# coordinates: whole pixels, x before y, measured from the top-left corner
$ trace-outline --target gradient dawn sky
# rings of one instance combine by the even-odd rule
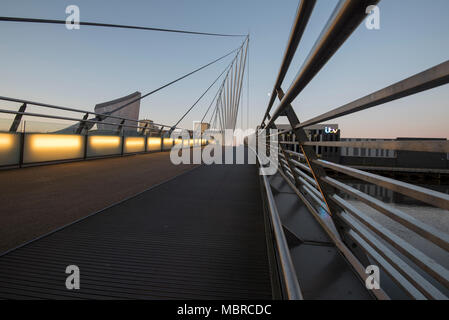
[[[53,25],[0,22],[0,95],[92,110],[95,104],[117,98],[138,91],[146,93],[240,46],[242,38],[226,38],[81,26],[81,30],[69,31],[62,25]],[[1,0],[0,15],[65,20],[65,7],[74,3],[80,7],[81,21],[86,21],[184,29],[208,32],[250,34],[250,126],[254,127],[260,123],[279,69],[299,0],[184,0],[132,1],[114,0]],[[449,0],[382,0],[379,5],[381,12],[381,30],[367,30],[363,24],[358,29],[296,100],[293,106],[303,121],[441,63],[449,59]],[[332,121],[339,124],[344,137],[392,138],[399,137],[449,137],[449,85]],[[157,122],[173,124],[223,70],[232,58],[228,58],[142,101],[140,118],[149,118]],[[287,90],[329,17],[338,0],[319,0],[283,87]],[[193,120],[200,120],[215,93],[215,88],[180,125],[190,128]],[[242,99],[245,110],[244,128],[246,125],[247,89]],[[15,106],[10,104],[1,103],[2,108]],[[32,111],[42,111],[35,107]]]

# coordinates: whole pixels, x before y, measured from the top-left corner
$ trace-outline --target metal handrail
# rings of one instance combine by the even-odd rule
[[[340,197],[341,196],[334,195],[334,200],[338,202],[346,211],[371,230],[385,240],[402,253],[441,282],[445,283],[447,285],[449,281],[449,273],[446,269],[429,257],[403,240],[362,212]]]
[[[275,238],[281,266],[285,281],[286,292],[289,300],[303,300],[302,293],[297,279],[296,272],[291,259],[285,235],[282,229],[282,225],[272,192],[266,176],[263,175],[262,178],[268,201],[268,206],[272,223]]]
[[[260,175],[263,182],[263,186],[266,195],[271,224],[273,229],[274,237],[282,271],[286,293],[289,300],[304,300],[303,295],[297,278],[296,271],[292,262],[287,241],[283,229],[279,214],[269,182],[265,175]],[[260,157],[253,148],[248,149],[255,153],[259,166],[262,164]]]
[[[445,84],[449,83],[449,60],[438,65],[404,80],[361,98],[343,106],[335,109],[316,117],[302,123],[297,127],[306,127],[315,124],[334,119],[380,105],[424,91],[432,89]]]
[[[290,179],[281,171],[283,170],[278,169],[278,172],[281,176],[304,203],[309,210],[312,214],[315,219],[321,226],[326,233],[335,244],[336,246],[347,260],[353,267],[360,279],[365,280],[367,276],[365,272],[365,269],[361,263],[358,259],[349,249],[343,242],[334,230],[333,231],[325,221],[324,223],[322,216],[318,212],[316,208],[305,196],[297,187],[294,182],[294,178],[290,173]],[[388,300],[390,299],[388,295],[382,289],[373,291],[375,297],[380,300]],[[269,157],[268,160],[272,161]]]
[[[341,173],[343,173],[356,178],[394,191],[438,207],[449,211],[449,195],[425,188],[378,175],[360,170],[337,164],[328,161],[320,160],[315,160],[314,163]]]
[[[323,177],[322,180],[332,186],[354,197],[399,223],[447,251],[449,251],[449,236],[446,234],[412,217],[396,208],[390,206],[379,200],[341,182],[329,177]],[[415,248],[408,244],[403,240],[382,228],[373,226],[378,224],[335,194],[332,199],[341,206],[345,211],[350,213],[369,226],[385,240],[391,244],[410,258],[418,265],[449,288],[449,271],[432,260]],[[319,205],[323,207],[322,200],[317,198],[318,192],[315,184],[310,183],[311,178],[304,172],[309,172],[305,166],[298,162],[292,159],[288,160],[296,166],[295,171],[301,176],[299,178],[306,190]],[[379,179],[386,179],[390,180],[395,184],[400,184],[404,187],[415,189],[420,188],[409,184],[378,176]],[[449,199],[447,195],[438,192],[439,196]],[[442,297],[435,294],[433,298],[438,297]],[[303,180],[308,177],[309,182]],[[317,162],[326,162],[320,160]],[[360,174],[368,174],[363,172]]]
[[[376,4],[381,0],[341,0],[335,9],[331,18],[318,39],[289,90],[286,93],[267,125],[268,129],[274,122],[285,110],[288,106],[310,82],[338,50],[341,46],[362,22],[366,17],[366,10],[367,6]]]
[[[264,123],[267,117],[269,117],[269,113],[275,101],[277,93],[277,89],[281,87],[294,56],[295,53],[307,25],[314,8],[316,4],[316,0],[305,0],[301,1],[298,7],[293,27],[291,31],[289,40],[284,55],[283,61],[279,71],[279,73],[271,95],[269,104],[263,120],[262,119],[262,124]]]
[[[281,87],[283,79],[299,43],[291,40],[302,36],[303,30],[298,30],[296,19],[273,92],[261,125],[264,131],[257,133],[267,137],[291,135],[293,141],[279,141],[277,146],[268,151],[278,153],[279,173],[293,189],[330,236],[337,246],[363,279],[360,261],[366,261],[368,256],[375,260],[406,294],[415,299],[446,299],[448,298],[416,270],[416,266],[436,280],[445,287],[449,289],[449,271],[407,242],[386,229],[336,194],[337,190],[353,197],[446,251],[449,252],[449,236],[442,232],[385,203],[335,179],[328,177],[325,168],[405,195],[443,209],[449,209],[449,195],[410,184],[319,159],[315,152],[315,146],[340,148],[349,147],[368,149],[399,150],[418,152],[449,153],[449,141],[440,140],[326,141],[311,141],[304,130],[312,125],[354,113],[421,92],[449,83],[449,60],[371,94],[308,120],[300,123],[291,104],[366,17],[366,8],[380,1],[340,0],[333,13],[289,89],[285,94]],[[317,209],[322,206],[337,227],[338,235],[321,223]],[[272,134],[267,131],[276,128],[276,121],[280,116],[289,118],[290,128]],[[388,247],[385,243],[389,244],[413,262],[415,266],[410,265]],[[270,118],[270,111],[277,95],[280,103]],[[300,153],[286,149],[290,146],[300,146]],[[378,298],[386,298],[385,294],[373,291]],[[374,232],[379,238],[374,238],[370,232]],[[306,0],[302,0],[301,5],[305,6]],[[307,23],[307,18],[303,23],[304,27]],[[350,248],[357,248],[362,249],[357,251]]]
[[[106,123],[101,121],[91,120],[86,119],[86,120],[68,117],[51,115],[37,113],[23,112],[14,111],[10,110],[0,109],[0,113],[13,114],[27,116],[46,118],[53,119],[72,121],[89,123],[106,125],[115,126],[129,127],[134,128],[149,129],[144,126],[136,126],[124,124],[116,124]],[[133,120],[131,121],[135,122],[139,121]]]
[[[15,98],[0,96],[0,100],[20,103],[24,103],[28,105],[32,105],[49,108],[54,109],[80,113],[110,118],[130,121],[135,122],[139,122],[139,120],[132,119],[111,115],[84,110],[61,106],[54,105],[27,100]],[[63,119],[66,120],[90,122],[94,120],[87,120],[70,118],[68,119]],[[155,125],[167,127],[171,127],[173,126],[156,123],[152,122]],[[0,110],[0,112],[5,113],[12,113],[7,111],[9,110]],[[36,114],[32,116],[37,116],[48,117],[41,114]],[[100,123],[105,124],[114,125],[105,122]],[[137,126],[137,128],[142,128],[145,126]],[[14,114],[20,114],[19,112]]]
[[[368,234],[361,231],[361,226],[350,222],[346,219],[342,219],[354,228],[348,231],[348,235],[370,256],[381,266],[386,273],[392,277],[395,281],[412,299],[419,300],[425,300],[425,295],[423,294],[404,277],[402,273],[395,268],[385,257],[392,261],[392,252],[387,248],[381,245]],[[379,244],[376,248],[382,247],[382,249],[389,253],[388,255],[374,248],[370,244],[374,243]],[[426,280],[418,275],[417,280],[421,280],[426,281]],[[397,266],[403,261],[399,261],[393,264]],[[409,268],[406,272],[414,272],[414,270]],[[444,296],[440,293],[439,297]],[[364,240],[367,239],[370,243]],[[421,282],[416,281],[417,283]]]
[[[444,250],[449,251],[449,236],[434,228],[429,226],[422,222],[408,215],[400,210],[389,205],[373,197],[361,192],[356,189],[329,177],[323,178],[323,180],[341,191],[354,197],[376,209],[387,216],[432,242],[444,249]]]
[[[347,223],[352,228],[347,232],[356,242],[364,248],[365,252],[378,262],[391,277],[414,299],[447,299],[447,297],[384,245],[369,234],[366,229],[352,219],[350,215],[357,219],[380,237],[409,258],[421,268],[445,286],[449,288],[449,271],[429,257],[400,238],[337,195],[333,195],[332,199],[346,211],[338,213],[338,217]],[[324,181],[364,202],[373,207],[380,206],[384,208],[388,208],[386,212],[380,210],[381,212],[444,249],[447,249],[449,237],[441,232],[411,217],[397,209],[389,206],[380,201],[334,179],[325,176]],[[325,210],[325,205],[320,197],[317,189],[299,176],[302,185],[298,186],[306,192],[315,202]],[[293,184],[295,178],[286,167],[286,174],[292,179],[286,182]],[[306,174],[301,172],[302,176]]]
[[[347,212],[338,213],[338,217],[350,225],[353,231],[349,231],[349,235],[364,248],[366,252],[378,262],[398,283],[413,299],[422,299],[426,297],[432,299],[446,299],[448,298],[392,252],[381,243],[373,238],[361,225],[348,216],[348,213],[357,219],[406,256],[445,286],[449,288],[449,271],[429,257],[380,225],[337,195],[331,197]],[[378,200],[338,181],[326,176],[323,181],[358,199],[385,214],[389,217],[444,249],[449,251],[449,237],[443,233]],[[300,187],[321,207],[326,208],[318,195],[318,190],[299,176],[302,185]],[[289,174],[290,178],[294,181],[293,175]],[[420,291],[415,290],[414,286],[418,287]],[[304,176],[304,172],[297,172]],[[370,244],[374,246],[377,250],[373,248]],[[287,169],[288,173],[292,172]]]

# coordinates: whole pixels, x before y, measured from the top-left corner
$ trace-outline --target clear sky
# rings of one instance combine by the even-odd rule
[[[238,47],[242,39],[213,37],[103,28],[81,27],[81,30],[69,31],[62,25],[49,25],[0,22],[0,95],[39,101],[93,110],[94,104],[114,99],[138,90],[145,93],[194,69]],[[188,1],[174,0],[129,1],[117,0],[1,0],[0,15],[65,20],[65,6],[74,4],[80,7],[82,21],[89,21],[171,28],[223,33],[250,33],[250,126],[254,127],[260,123],[276,78],[299,0],[192,0]],[[379,5],[381,12],[381,30],[369,31],[362,25],[297,99],[293,105],[301,120],[305,120],[441,63],[449,59],[449,0],[382,0]],[[341,126],[343,137],[393,138],[398,137],[449,137],[449,85],[333,121]],[[172,125],[223,70],[231,57],[142,101],[141,116]],[[286,91],[338,1],[334,0],[319,0],[315,10],[283,87]],[[217,90],[213,89],[181,125],[191,127],[192,121],[200,119]],[[246,89],[242,107],[246,108]]]

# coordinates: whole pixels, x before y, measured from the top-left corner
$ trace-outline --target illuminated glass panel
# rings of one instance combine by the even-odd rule
[[[173,139],[169,138],[164,138],[163,141],[164,146],[163,147],[164,150],[170,150],[172,147],[173,143]]]
[[[161,138],[157,137],[149,137],[147,140],[147,151],[160,151],[161,149]]]
[[[15,165],[19,163],[20,151],[20,135],[18,134],[0,133],[0,166]]]
[[[24,163],[30,163],[63,160],[83,158],[84,154],[84,137],[80,135],[36,134],[25,134],[24,157]]]
[[[145,138],[143,137],[125,137],[124,153],[131,153],[144,152],[145,150]]]
[[[93,157],[111,155],[116,155],[121,153],[121,137],[117,136],[88,136],[87,155],[89,157]]]

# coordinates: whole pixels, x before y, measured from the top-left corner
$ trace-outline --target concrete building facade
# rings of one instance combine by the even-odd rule
[[[141,97],[141,92],[136,92],[127,96],[110,101],[98,104],[95,107],[95,112],[105,114],[111,113],[111,115],[126,118],[131,120],[125,120],[124,125],[134,126],[138,125],[139,114],[140,110],[140,99],[123,108],[119,108]],[[121,120],[114,118],[107,118],[101,122],[105,124],[97,124],[97,131],[112,132],[117,130]],[[129,134],[132,133],[137,133],[137,128],[123,127],[123,131]]]
[[[306,133],[311,141],[324,142],[336,141],[340,141],[340,130],[338,124],[322,124],[318,125],[315,125],[305,128]],[[317,155],[321,158],[337,162],[339,161],[339,148],[333,147],[329,147],[315,146],[315,151]],[[295,134],[286,134],[282,135],[281,139],[285,141],[291,142],[296,140]],[[298,145],[286,145],[285,147],[290,150],[297,152],[301,151],[300,150]],[[278,130],[281,131],[291,129],[291,125],[278,125]]]
[[[408,151],[379,149],[373,149],[349,147],[332,147],[314,146],[317,156],[322,159],[345,165],[354,166],[381,167],[390,167],[410,169],[449,169],[449,154],[443,153],[415,152]],[[405,141],[409,140],[436,141],[447,141],[443,138],[440,139],[413,138],[381,139],[361,138],[341,138],[341,131],[338,124],[321,124],[304,128],[306,133],[311,141],[325,142],[334,141],[348,142],[353,141],[361,142],[368,141]],[[295,135],[290,133],[281,135],[280,140],[290,142],[295,141]],[[286,144],[284,147],[289,150],[300,152],[299,146]],[[290,125],[277,125],[280,131],[291,129]]]

